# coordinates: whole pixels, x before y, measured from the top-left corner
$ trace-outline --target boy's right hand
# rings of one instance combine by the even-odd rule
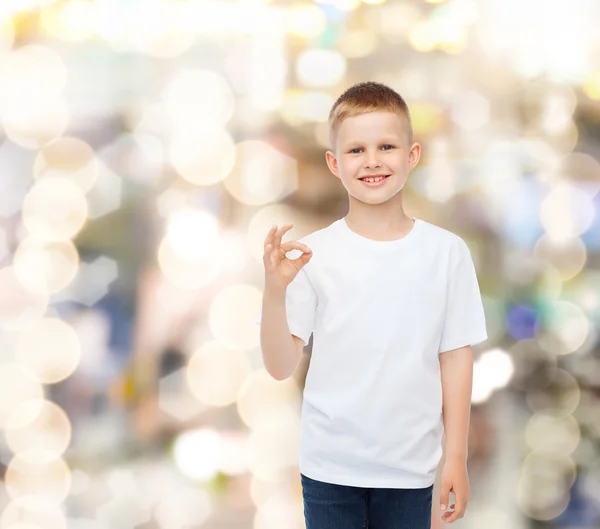
[[[264,242],[264,255],[263,260],[265,268],[265,287],[286,288],[293,280],[297,274],[312,257],[312,250],[307,246],[296,241],[289,241],[282,244],[281,242],[283,234],[290,230],[293,224],[284,224],[279,230],[275,224],[270,230]],[[296,248],[304,253],[296,259],[290,259],[286,257],[286,253]]]

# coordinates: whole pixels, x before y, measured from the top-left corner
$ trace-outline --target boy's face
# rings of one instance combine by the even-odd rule
[[[378,204],[389,200],[401,191],[405,184],[409,173],[418,163],[420,156],[420,147],[418,143],[409,144],[409,133],[408,122],[406,118],[390,112],[373,112],[347,118],[340,124],[336,140],[335,153],[327,150],[326,159],[328,166],[334,175],[338,177],[351,196],[365,203]],[[358,178],[378,174],[390,175],[381,185],[371,186]]]

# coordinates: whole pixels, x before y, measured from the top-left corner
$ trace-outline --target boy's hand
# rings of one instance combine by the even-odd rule
[[[264,255],[263,260],[265,268],[265,285],[285,288],[290,284],[297,274],[312,257],[312,250],[307,246],[296,241],[290,241],[282,244],[281,240],[284,233],[290,230],[293,224],[284,224],[279,230],[275,224],[268,233],[264,243]],[[304,252],[301,256],[295,259],[291,260],[286,257],[286,253],[294,249],[298,249]]]
[[[466,464],[465,460],[447,460],[443,467],[443,471],[441,475],[440,500],[441,511],[445,511],[449,501],[449,494],[451,490],[455,496],[456,503],[449,507],[455,511],[444,512],[441,518],[445,523],[452,523],[456,520],[463,517],[470,497],[470,487]]]

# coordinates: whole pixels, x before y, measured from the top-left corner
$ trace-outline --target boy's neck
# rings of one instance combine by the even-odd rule
[[[379,240],[383,241],[399,239],[406,235],[412,230],[415,221],[403,211],[395,211],[392,215],[386,212],[376,213],[369,211],[360,212],[356,211],[350,211],[343,219],[350,230],[362,236],[375,240]]]

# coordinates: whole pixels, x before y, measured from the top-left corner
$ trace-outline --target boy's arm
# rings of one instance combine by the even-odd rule
[[[443,522],[452,523],[456,520],[463,517],[470,498],[470,487],[467,469],[468,439],[473,371],[473,358],[471,346],[467,345],[456,349],[440,353],[439,358],[441,370],[442,394],[443,407],[442,411],[446,441],[445,448],[445,460],[441,477],[439,501]],[[455,504],[449,505],[449,494],[452,490],[455,496]],[[454,511],[445,512],[448,507]]]
[[[456,459],[466,463],[468,447],[467,443],[469,427],[470,411],[472,392],[473,366],[473,358],[471,346],[469,345],[439,354],[442,388],[442,399],[444,428],[446,439],[446,460]]]
[[[288,326],[286,308],[286,288],[272,288],[268,287],[264,288],[260,335],[260,344],[265,367],[268,373],[279,382],[292,375],[300,360],[304,345],[301,339],[291,334]]]

